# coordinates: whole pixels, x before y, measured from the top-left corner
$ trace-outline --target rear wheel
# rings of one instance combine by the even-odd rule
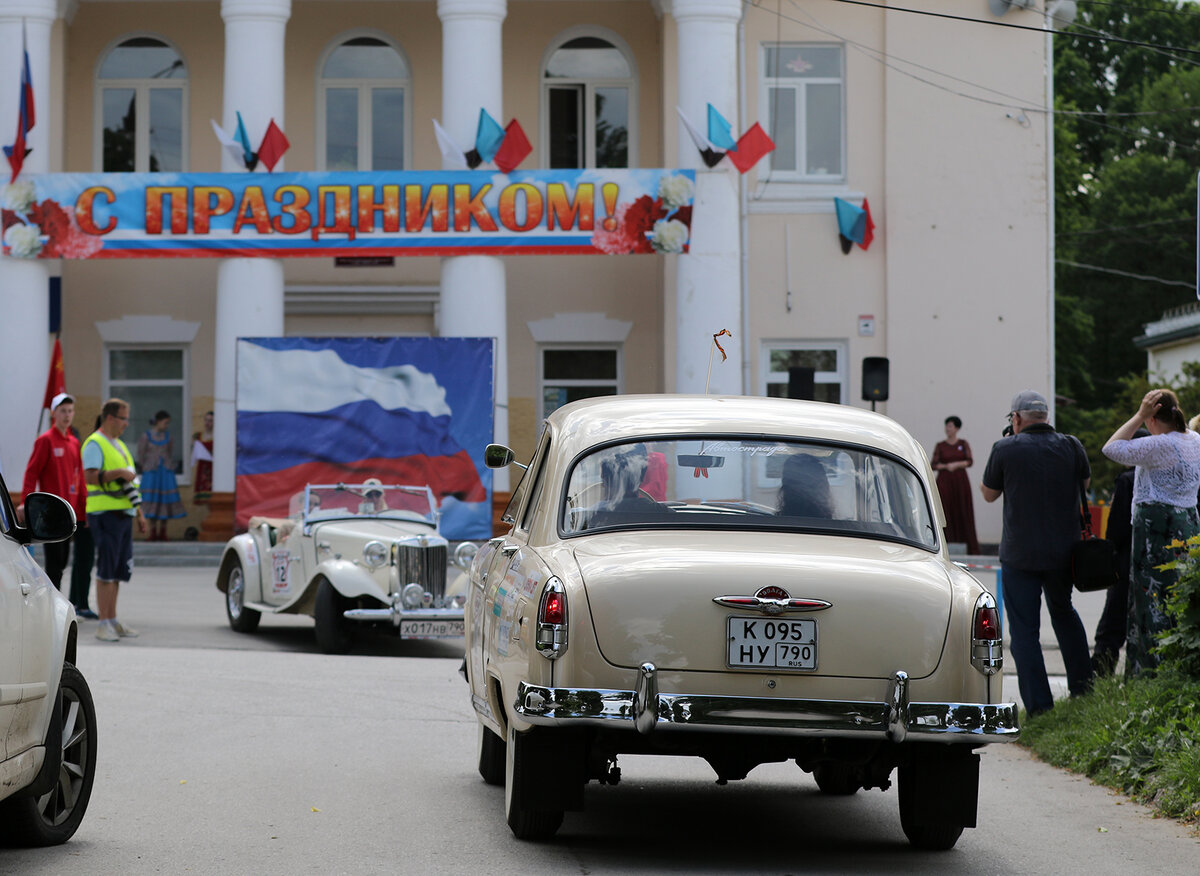
[[[813,771],[814,778],[820,790],[827,795],[845,796],[855,794],[862,786],[861,778],[857,770],[847,764],[834,762],[821,764],[815,767]]]
[[[230,626],[234,631],[245,633],[253,632],[257,627],[261,618],[260,612],[245,607],[245,576],[240,560],[234,558],[226,572],[226,603],[227,615]]]
[[[0,843],[12,846],[46,846],[64,843],[75,833],[84,816],[93,786],[96,764],[95,710],[90,690],[84,677],[73,665],[66,663],[63,668],[54,717],[51,722],[46,741],[46,757],[51,766],[57,763],[49,789],[37,796],[14,796],[0,802]]]
[[[564,809],[534,808],[532,803],[537,785],[537,776],[525,765],[529,751],[538,744],[537,738],[533,733],[517,734],[510,723],[508,730],[505,757],[505,804],[506,818],[512,832],[518,839],[529,840],[550,839],[563,823]]]
[[[929,762],[919,762],[898,768],[898,782],[899,812],[903,831],[914,847],[927,850],[948,850],[955,845],[964,828],[960,821],[943,813],[935,813],[919,804],[917,789],[922,782],[936,781],[938,777],[928,774],[934,770],[934,764]]]
[[[321,577],[316,595],[314,613],[316,639],[319,650],[327,654],[344,654],[349,651],[351,643],[349,624],[343,614],[347,607],[348,602],[332,585],[327,579]]]
[[[506,766],[506,745],[505,741],[483,724],[479,724],[477,733],[478,765],[479,772],[485,782],[490,785],[499,786],[505,784]]]

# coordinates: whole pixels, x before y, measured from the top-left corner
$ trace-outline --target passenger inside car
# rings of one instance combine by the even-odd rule
[[[783,465],[779,498],[779,516],[789,516],[832,519],[833,515],[833,499],[825,469],[818,459],[806,453],[797,453],[788,457]]]

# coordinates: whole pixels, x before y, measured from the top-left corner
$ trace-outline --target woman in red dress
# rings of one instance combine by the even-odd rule
[[[950,416],[945,421],[946,439],[935,446],[932,458],[932,468],[938,472],[937,485],[946,518],[946,537],[949,542],[966,543],[967,554],[979,554],[979,548],[974,519],[972,496],[966,469],[973,464],[973,456],[968,442],[957,437],[963,421],[957,416]]]

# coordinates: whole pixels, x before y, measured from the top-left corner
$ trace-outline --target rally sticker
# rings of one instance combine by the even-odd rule
[[[290,553],[286,550],[275,550],[273,554],[272,577],[272,592],[277,595],[286,593],[290,587],[289,573],[290,567]]]

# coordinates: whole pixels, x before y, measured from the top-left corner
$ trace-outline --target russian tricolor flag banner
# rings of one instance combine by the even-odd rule
[[[245,529],[251,516],[287,516],[289,498],[310,483],[359,482],[374,476],[386,484],[429,485],[440,504],[442,534],[455,540],[491,538],[491,471],[483,465],[483,452],[493,433],[493,339],[472,338],[301,338],[240,338],[237,344],[237,395],[236,526]]]

